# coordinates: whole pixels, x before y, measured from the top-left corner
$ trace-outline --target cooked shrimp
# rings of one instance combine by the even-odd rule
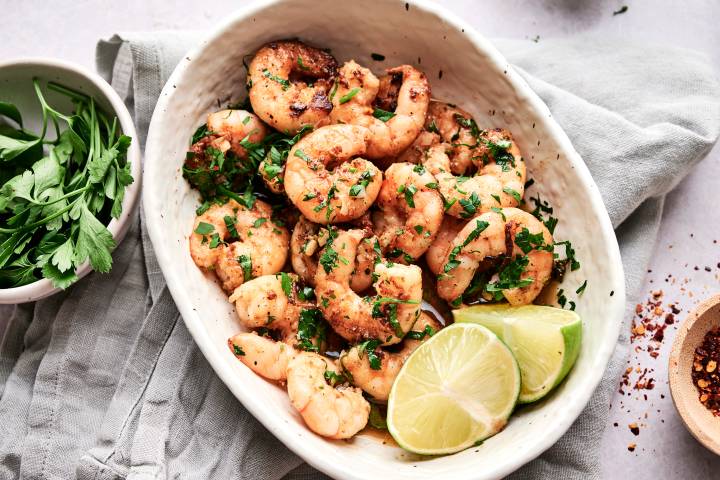
[[[267,337],[261,336],[254,332],[242,332],[228,339],[228,346],[235,356],[255,373],[270,380],[283,381],[287,378],[287,370],[289,361],[298,353],[294,348],[286,343],[277,341]]]
[[[476,133],[472,128],[475,124],[470,114],[454,105],[436,101],[432,101],[429,106],[425,124],[426,131],[434,132],[439,136],[439,140],[450,145],[450,167],[448,171],[456,175],[465,175],[473,166],[474,146],[477,142]]]
[[[427,313],[422,312],[412,328],[413,338],[409,335],[404,338],[400,350],[392,351],[378,347],[375,352],[380,361],[379,369],[373,369],[367,354],[362,346],[355,346],[339,358],[340,365],[350,380],[352,384],[360,388],[378,400],[387,400],[393,383],[402,366],[411,353],[430,336],[443,327]]]
[[[437,235],[425,254],[425,259],[430,271],[436,275],[441,273],[452,243],[458,234],[468,222],[448,215],[445,215]]]
[[[244,140],[257,145],[267,134],[267,127],[260,120],[257,116],[244,110],[228,109],[209,114],[207,118],[207,128],[211,135],[217,135],[229,143],[219,148],[224,153],[229,147],[236,156],[242,159],[246,159],[248,155],[246,149],[240,144]]]
[[[198,267],[208,271],[214,271],[220,280],[225,291],[229,293],[250,278],[279,272],[285,264],[289,245],[289,235],[285,227],[274,224],[271,219],[273,209],[266,203],[257,199],[251,210],[232,199],[222,205],[213,205],[205,212],[197,217],[189,240],[191,256]]]
[[[315,290],[320,310],[326,319],[337,333],[348,341],[357,342],[366,339],[378,339],[383,346],[398,343],[409,330],[419,313],[419,305],[422,299],[422,281],[420,268],[414,265],[388,264],[380,262],[375,265],[374,273],[377,279],[375,285],[376,295],[371,297],[361,297],[352,290],[349,285],[359,244],[366,234],[361,230],[338,231],[329,239],[321,254],[320,263],[322,267],[317,269]]]
[[[362,216],[370,207],[377,197],[382,181],[382,174],[378,168],[367,160],[360,158],[353,158],[364,154],[371,132],[364,127],[348,125],[331,125],[319,129],[302,138],[289,152],[284,179],[285,189],[288,197],[306,218],[314,222],[323,224],[345,222]]]
[[[311,302],[298,298],[298,275],[287,273],[271,275],[264,275],[246,282],[239,286],[229,298],[230,303],[235,303],[236,311],[241,322],[248,328],[266,328],[280,332],[282,339],[290,339],[297,331],[298,322],[303,309],[314,309],[315,305]]]
[[[447,143],[430,147],[423,163],[437,180],[439,190],[445,201],[447,213],[460,218],[471,218],[479,213],[502,207],[513,207],[519,204],[523,196],[526,171],[525,165],[514,142],[509,142],[510,134],[500,129],[482,133],[478,141],[487,141],[490,146],[476,147],[475,152],[483,152],[484,163],[473,177],[457,177],[450,172],[450,160],[446,153]],[[508,145],[506,149],[500,149],[503,145]]]
[[[298,411],[308,427],[317,434],[334,439],[343,439],[350,438],[365,427],[369,418],[370,404],[363,398],[361,390],[353,387],[332,387],[326,379],[326,372],[339,373],[334,361],[314,353],[303,352],[291,359],[287,368],[287,384],[288,394],[292,404]]]
[[[320,251],[329,238],[331,230],[309,221],[305,217],[301,217],[293,231],[290,242],[291,260],[293,269],[305,283],[314,286]],[[366,231],[366,236],[359,245],[354,268],[350,281],[350,287],[356,292],[363,292],[372,285],[372,274],[375,262],[379,259],[379,245],[377,237]]]
[[[281,41],[268,43],[256,53],[248,68],[249,84],[249,98],[253,109],[261,119],[274,128],[282,132],[294,134],[305,125],[319,126],[328,123],[328,116],[332,108],[328,95],[336,73],[337,62],[330,54],[322,50],[308,46],[298,41]]]
[[[332,123],[341,123],[359,125],[369,128],[372,133],[367,152],[368,158],[377,159],[396,156],[410,145],[422,130],[430,99],[430,86],[425,74],[409,65],[403,65],[387,70],[388,74],[401,83],[397,95],[397,104],[392,117],[384,121],[375,117],[373,103],[377,96],[380,88],[380,81],[370,70],[359,65],[352,60],[345,63],[338,73],[338,87],[332,99],[333,109],[330,115]]]
[[[486,258],[508,256],[512,261],[505,265],[501,271],[494,290],[498,291],[513,305],[524,305],[532,302],[550,278],[553,264],[553,238],[545,225],[531,214],[515,208],[507,208],[485,213],[471,220],[458,234],[451,244],[451,248],[447,253],[442,272],[437,283],[438,294],[447,301],[457,301],[470,284],[475,274]]]
[[[373,213],[373,222],[381,247],[387,258],[403,263],[412,263],[426,251],[436,237],[444,215],[444,207],[442,198],[436,189],[436,179],[421,165],[415,165],[408,163],[394,163],[386,171],[377,201],[378,211]]]

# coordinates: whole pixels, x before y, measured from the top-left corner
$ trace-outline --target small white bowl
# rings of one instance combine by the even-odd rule
[[[0,62],[0,100],[8,101],[15,104],[22,114],[24,126],[31,131],[40,131],[42,125],[41,110],[32,82],[33,77],[39,78],[43,85],[49,81],[53,81],[93,97],[101,108],[109,114],[117,117],[122,132],[133,139],[127,154],[134,182],[126,188],[121,218],[111,220],[108,227],[117,245],[123,239],[130,225],[129,220],[137,207],[141,188],[141,154],[135,129],[129,112],[121,99],[108,83],[95,73],[75,64],[48,58],[28,58],[4,61]],[[48,279],[41,279],[30,284],[19,287],[0,289],[0,304],[14,304],[34,301],[51,295],[60,291]],[[44,94],[50,105],[58,107],[60,111],[67,112],[71,111],[72,105],[68,98],[44,88]],[[76,274],[80,279],[92,270],[87,261],[77,269]]]
[[[194,50],[184,56],[163,90],[152,118],[146,150],[144,207],[149,233],[161,268],[187,328],[217,374],[246,408],[275,436],[313,466],[334,477],[346,479],[384,479],[451,478],[456,480],[501,478],[541,454],[565,433],[589,401],[605,370],[619,335],[625,302],[624,279],[617,241],[599,192],[587,168],[548,109],[495,48],[461,19],[431,1],[368,0],[363,2],[337,2],[333,0],[259,1],[233,14]],[[527,161],[530,176],[536,180],[527,197],[539,193],[553,205],[560,220],[555,236],[560,240],[571,239],[582,264],[580,271],[569,273],[562,287],[574,297],[574,290],[587,278],[588,288],[576,304],[583,321],[583,343],[577,363],[564,382],[542,402],[518,409],[505,430],[476,447],[445,457],[420,457],[406,452],[365,431],[351,441],[333,441],[318,436],[307,429],[282,388],[259,377],[237,360],[227,348],[227,338],[243,329],[224,293],[194,265],[187,246],[199,198],[182,176],[181,168],[192,132],[219,106],[245,97],[243,59],[268,41],[294,36],[330,50],[341,63],[352,58],[376,71],[404,63],[417,64],[429,77],[435,98],[456,103],[471,112],[480,125],[509,127]],[[371,52],[386,55],[384,63],[371,60]]]

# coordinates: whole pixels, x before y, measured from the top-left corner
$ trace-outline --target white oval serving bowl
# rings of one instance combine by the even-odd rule
[[[345,479],[414,478],[493,479],[503,477],[542,453],[559,439],[585,407],[602,376],[618,337],[625,299],[623,274],[617,242],[599,193],[587,169],[545,106],[491,44],[461,20],[434,3],[373,0],[364,2],[337,2],[330,0],[261,1],[234,14],[181,61],[162,92],[152,119],[146,150],[144,206],[149,233],[165,278],[189,331],[220,378],[252,414],[281,441],[315,467],[332,476]],[[406,62],[420,66],[430,77],[434,97],[456,103],[473,113],[481,126],[504,126],[511,130],[527,160],[529,171],[536,183],[532,190],[551,202],[560,221],[555,237],[572,240],[582,265],[581,270],[568,275],[563,286],[570,293],[586,278],[589,286],[576,307],[584,322],[584,340],[577,364],[564,383],[544,401],[517,411],[504,431],[475,448],[445,457],[420,457],[391,446],[371,434],[361,434],[349,442],[327,440],[310,432],[291,406],[284,390],[254,374],[230,354],[226,339],[242,329],[223,291],[194,265],[188,252],[188,242],[199,197],[182,177],[181,168],[191,134],[221,102],[245,97],[243,58],[268,41],[296,36],[313,44],[330,48],[340,63],[352,58],[376,71]],[[384,62],[371,61],[371,52],[387,55]]]
[[[121,131],[133,139],[127,154],[134,182],[126,188],[122,211],[119,219],[112,219],[107,226],[117,245],[122,241],[130,225],[129,220],[139,203],[139,195],[141,191],[141,158],[140,149],[132,118],[122,100],[109,84],[97,74],[78,65],[63,61],[47,58],[29,58],[4,61],[0,62],[0,100],[12,102],[18,107],[22,115],[25,127],[32,131],[40,131],[42,126],[41,109],[31,80],[38,76],[43,87],[47,81],[54,81],[95,98],[102,109],[110,115],[117,116]],[[4,289],[0,288],[0,304],[15,304],[39,300],[60,291],[48,279],[41,279],[27,285]],[[44,88],[43,93],[49,104],[66,113],[72,111],[72,104],[67,97]],[[92,270],[87,261],[76,270],[77,277],[82,278]]]

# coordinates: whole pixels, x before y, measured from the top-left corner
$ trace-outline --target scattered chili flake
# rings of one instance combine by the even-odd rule
[[[720,360],[720,326],[707,332],[701,345],[696,348],[694,358],[692,373],[692,379],[698,391],[699,401],[716,416],[720,416],[720,376],[717,369],[717,365]]]
[[[633,422],[628,425],[628,427],[632,433],[636,436],[638,436],[640,432],[639,425],[638,427],[637,423]]]
[[[630,443],[627,448],[630,452],[634,452],[636,448],[636,443]]]

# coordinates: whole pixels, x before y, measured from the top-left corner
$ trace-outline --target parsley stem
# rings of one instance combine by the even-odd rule
[[[221,185],[217,185],[217,191],[225,195],[241,204],[245,205],[245,200],[241,197],[235,193],[225,187]]]
[[[71,210],[75,205],[82,197],[79,197],[62,209],[42,219],[15,229],[0,228],[0,233],[5,233],[10,234],[18,232],[22,232],[30,230],[47,223],[64,214]]]
[[[84,192],[90,190],[91,186],[92,185],[88,184],[86,186],[68,193],[51,201],[45,202],[38,202],[32,199],[28,199],[29,202],[37,206],[46,206],[51,205],[57,202],[71,197]]]

